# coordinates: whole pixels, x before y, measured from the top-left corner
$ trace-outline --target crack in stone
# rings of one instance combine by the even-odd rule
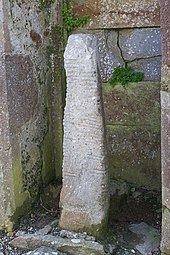
[[[162,57],[162,55],[154,55],[156,56],[152,56],[143,58],[142,57],[140,58],[136,58],[132,60],[128,60],[124,62],[126,62],[126,64],[136,62],[134,61],[143,60],[149,59],[147,60],[152,59],[159,57]]]
[[[120,52],[121,57],[124,63],[124,64],[126,68],[127,64],[123,56],[123,53],[119,43],[119,39],[120,35],[118,30],[117,32],[117,46]]]

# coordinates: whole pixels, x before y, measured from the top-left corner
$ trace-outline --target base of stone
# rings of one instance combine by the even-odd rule
[[[100,238],[105,231],[106,229],[107,224],[106,220],[102,219],[98,223],[94,224],[94,220],[93,219],[93,224],[91,224],[91,221],[88,214],[84,212],[79,212],[62,210],[62,213],[60,218],[59,225],[61,229],[65,229],[73,231],[82,232],[86,232],[90,235],[94,235],[95,237]]]
[[[69,239],[67,234],[66,232],[66,236],[61,230],[61,235],[65,236],[63,239],[60,235],[60,233],[56,236],[51,234],[43,235],[38,232],[34,234],[21,234],[16,238],[12,240],[10,244],[14,247],[27,251],[36,249],[43,246],[52,248],[56,252],[63,252],[70,255],[106,255],[103,245],[95,241],[94,241],[93,237],[87,236],[87,234],[83,234],[86,236],[81,236],[81,232],[79,236],[75,235],[71,235]],[[33,253],[28,253],[31,254],[35,254]]]

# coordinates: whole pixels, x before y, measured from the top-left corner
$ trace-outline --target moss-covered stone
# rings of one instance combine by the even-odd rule
[[[111,178],[120,179],[133,183],[138,186],[143,186],[148,189],[152,189],[159,190],[160,188],[161,177],[160,174],[161,165],[160,160],[160,130],[151,127],[137,126],[107,125],[107,136],[108,154],[109,166]]]
[[[65,84],[64,67],[63,58],[64,44],[63,46],[64,40],[64,32],[62,27],[57,25],[56,25],[52,27],[51,33],[53,45],[52,53],[53,61],[52,59],[53,71],[53,83],[52,98],[53,104],[51,110],[52,125],[54,141],[55,146],[54,147],[55,159],[56,173],[57,177],[61,177],[62,175],[62,167],[63,151],[62,147],[63,143],[63,115],[65,100]]]
[[[161,167],[160,162],[160,145],[161,141],[160,126],[161,122],[160,117],[160,82],[140,82],[138,83],[129,83],[125,89],[119,84],[114,87],[107,83],[103,84],[103,88],[104,106],[106,123],[107,135],[108,154],[111,177],[117,179],[122,179],[140,186],[144,186],[149,189],[160,189],[160,171]]]
[[[141,82],[137,83],[128,83],[126,90],[120,85],[115,86],[117,87],[112,88],[112,86],[107,83],[103,84],[104,100],[104,105],[106,124],[110,124],[133,125],[148,125],[160,129],[160,82]]]

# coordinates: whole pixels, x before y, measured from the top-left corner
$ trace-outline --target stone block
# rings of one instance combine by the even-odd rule
[[[51,106],[53,103],[53,108],[58,109],[57,105],[52,99],[51,94],[53,77],[52,76],[50,65],[50,55],[48,51],[49,45],[53,50],[53,45],[51,35],[47,30],[49,26],[47,9],[50,10],[50,2],[47,8],[40,8],[40,2],[36,1],[24,1],[1,2],[0,7],[0,16],[1,20],[0,31],[0,62],[1,66],[0,75],[0,89],[1,93],[0,108],[0,144],[0,180],[0,228],[7,228],[8,232],[12,230],[13,224],[22,215],[27,213],[30,209],[30,204],[36,201],[43,180],[45,182],[50,181],[55,174],[54,163],[54,154],[52,150],[55,147],[60,147],[58,143],[53,144],[53,137],[52,130],[58,130],[55,124],[53,126],[49,115],[52,114]],[[46,136],[50,145],[51,150],[44,149],[47,144],[45,140]],[[54,17],[50,24],[56,29]],[[53,170],[53,174],[49,171],[49,167]],[[60,108],[63,105],[59,102]],[[57,42],[61,41],[60,37]]]
[[[144,80],[155,81],[153,80],[157,81],[161,80],[161,57],[153,57],[155,58],[138,59],[135,61],[129,63],[126,65],[132,67],[132,69],[136,72],[143,72],[144,74]]]
[[[144,28],[140,29],[131,29],[121,30],[119,33],[119,44],[122,51],[123,56],[126,61],[130,61],[141,58],[146,58],[150,57],[159,56],[161,55],[161,33],[159,28]]]
[[[70,239],[53,236],[49,234],[49,235],[42,236],[37,234],[24,234],[16,238],[11,241],[11,245],[18,248],[22,249],[27,250],[35,249],[42,246],[51,247],[51,248],[59,250],[61,252],[65,252],[70,254],[71,255],[93,255],[91,254],[98,255],[105,255],[104,247],[100,243],[92,241],[87,241],[83,239]]]
[[[169,209],[165,208],[163,209],[162,220],[162,234],[161,238],[162,236],[161,245],[161,252],[166,254],[170,254],[170,227],[169,229],[170,223],[170,213]]]
[[[97,54],[98,56],[97,48],[98,42],[96,36],[89,34],[76,34],[70,36],[68,42],[65,53],[65,64],[67,80],[67,89],[66,104],[64,118],[64,138],[63,181],[63,185],[61,193],[60,202],[62,207],[62,211],[60,221],[60,227],[65,229],[79,231],[85,231],[90,234],[97,236],[106,228],[109,196],[108,181],[108,170],[106,165],[105,150],[105,134],[103,116],[103,109],[101,91],[101,84],[99,78],[97,65],[98,61]]]
[[[113,88],[107,83],[103,83],[103,87],[105,118],[106,124],[110,124],[133,125],[148,125],[160,129],[160,82],[140,82],[138,83],[129,83],[127,89],[123,89],[122,85],[119,85]]]
[[[160,22],[160,5],[158,0],[131,0],[123,1],[119,0],[105,1],[107,0],[101,1],[97,1],[87,0],[85,3],[80,0],[72,0],[70,4],[72,9],[75,16],[89,15],[90,17],[89,21],[86,28],[96,29],[105,28],[109,28],[140,27],[146,27],[159,26]]]
[[[138,186],[142,186],[148,189],[160,190],[161,173],[160,172],[161,165],[160,160],[160,130],[153,128],[140,125],[141,126],[132,126],[112,125],[108,125],[107,128],[107,134],[108,154],[110,174],[111,178],[118,179],[122,179],[128,182],[133,183]]]
[[[9,117],[8,109],[7,92],[6,76],[5,67],[5,61],[3,57],[2,58],[3,50],[5,49],[2,49],[3,45],[1,45],[0,50],[0,66],[1,64],[0,73],[0,92],[1,90],[0,97],[0,213],[0,229],[5,226],[6,227],[10,229],[11,229],[11,225],[12,225],[9,219],[12,214],[12,209],[13,205],[10,201],[14,202],[14,193],[12,179],[12,156],[10,136]],[[3,27],[4,26],[0,26],[0,33],[1,43],[3,40],[2,35],[4,34]]]
[[[118,36],[118,32],[117,32],[114,30],[110,31],[107,31],[93,32],[98,38],[99,61],[99,68],[102,81],[106,81],[110,79],[112,75],[113,71],[116,66],[124,66],[125,63],[124,62],[122,58],[120,50],[117,44]]]
[[[170,14],[169,16],[170,10],[170,6],[169,1],[160,1],[161,5],[160,11],[161,21],[162,40],[162,45],[163,65],[165,65],[170,66],[170,43],[169,45],[170,31],[169,27],[170,21]]]
[[[32,116],[36,113],[36,108],[38,101],[38,91],[34,77],[33,70],[33,64],[31,60],[28,56],[14,55],[13,56],[7,55],[5,59],[6,67],[8,96],[8,100],[10,119],[10,127],[12,132],[19,132],[20,128],[27,122],[29,121]]]

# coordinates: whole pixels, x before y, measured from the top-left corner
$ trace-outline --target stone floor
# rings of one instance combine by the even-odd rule
[[[109,224],[109,230],[103,240],[97,241],[94,237],[89,236],[85,233],[77,233],[60,230],[58,227],[58,223],[59,213],[57,205],[54,204],[54,208],[49,207],[42,195],[41,202],[36,207],[34,212],[26,219],[21,219],[19,228],[10,236],[2,232],[0,234],[0,255],[11,255],[16,254],[39,255],[43,254],[64,255],[119,255],[159,255],[160,253],[159,247],[160,239],[161,209],[161,198],[159,192],[149,191],[142,189],[138,189],[124,183],[119,183],[117,188],[111,190],[111,202]],[[114,183],[113,187],[115,188],[116,184]]]

